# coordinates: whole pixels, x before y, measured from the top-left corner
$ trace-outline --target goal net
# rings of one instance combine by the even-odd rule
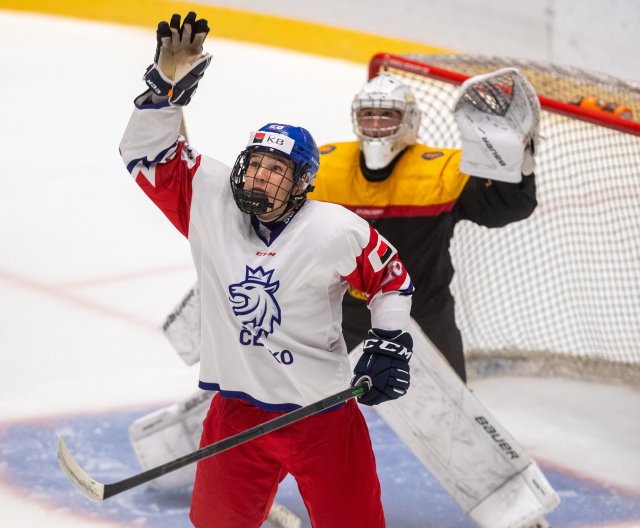
[[[640,121],[640,85],[578,69],[531,61],[464,55],[422,55],[400,56],[379,53],[370,62],[370,78],[383,68],[401,76],[412,86],[423,113],[419,140],[433,147],[460,148],[460,137],[451,111],[459,85],[469,77],[508,66],[517,67],[534,86],[542,102],[541,140],[536,158],[538,208],[529,219],[498,229],[488,229],[465,221],[458,224],[450,248],[456,272],[451,287],[456,300],[456,313],[472,375],[489,375],[503,373],[556,374],[640,382]]]

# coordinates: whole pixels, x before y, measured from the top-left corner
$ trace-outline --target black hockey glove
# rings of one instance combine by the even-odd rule
[[[370,329],[363,345],[363,354],[354,368],[354,376],[352,380],[352,387],[363,375],[371,378],[372,386],[367,393],[359,398],[359,402],[366,405],[375,405],[391,399],[397,399],[406,393],[410,384],[410,372],[409,363],[412,353],[413,341],[411,335],[398,329],[394,331],[376,329]]]
[[[143,77],[152,94],[152,101],[157,102],[168,99],[170,104],[181,106],[188,104],[211,59],[211,55],[203,51],[203,43],[209,31],[207,19],[196,20],[196,13],[190,11],[180,25],[181,18],[179,14],[173,14],[170,23],[163,21],[158,24],[157,33],[157,46],[153,64],[148,67]]]

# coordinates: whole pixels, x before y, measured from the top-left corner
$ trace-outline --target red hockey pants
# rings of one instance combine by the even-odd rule
[[[385,524],[380,495],[380,489],[368,429],[356,402],[352,400],[338,409],[313,416],[199,462],[197,468],[191,506],[190,518],[196,528],[258,528],[266,520],[279,484],[289,472],[295,478],[314,528],[345,528],[353,526],[372,528],[383,528]],[[266,412],[243,400],[223,398],[216,394],[204,423],[201,446],[207,445],[274,418],[282,413]]]

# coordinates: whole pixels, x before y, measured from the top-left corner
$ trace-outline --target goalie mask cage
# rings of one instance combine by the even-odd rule
[[[489,229],[464,221],[457,225],[450,249],[456,272],[451,286],[456,302],[456,320],[461,330],[471,375],[491,375],[503,373],[559,375],[640,383],[640,123],[632,119],[640,119],[640,86],[607,76],[578,69],[531,61],[464,55],[421,55],[399,56],[380,53],[371,59],[369,77],[385,69],[402,77],[413,89],[423,114],[419,140],[433,147],[460,148],[460,136],[451,110],[460,84],[469,77],[513,65],[534,85],[542,106],[540,133],[543,139],[538,145],[536,158],[537,208],[530,218],[498,229]],[[609,107],[593,105],[597,99],[609,102]],[[627,119],[618,118],[620,108]]]

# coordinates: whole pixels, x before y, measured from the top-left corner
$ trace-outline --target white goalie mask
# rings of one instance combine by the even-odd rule
[[[358,138],[364,157],[366,166],[372,170],[384,168],[405,148],[416,143],[420,122],[420,112],[411,89],[398,77],[382,71],[378,76],[366,83],[355,97],[352,104],[352,120],[354,132]]]

